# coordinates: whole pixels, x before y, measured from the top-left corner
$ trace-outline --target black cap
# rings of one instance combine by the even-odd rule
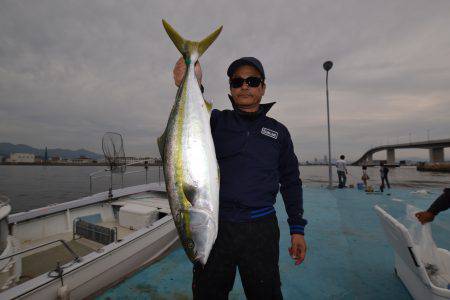
[[[228,77],[232,77],[232,76],[237,69],[241,66],[245,65],[249,65],[254,67],[258,70],[261,75],[263,79],[265,79],[265,75],[263,67],[260,61],[257,59],[253,57],[243,57],[237,60],[236,60],[232,63],[231,64],[228,69],[227,72]]]

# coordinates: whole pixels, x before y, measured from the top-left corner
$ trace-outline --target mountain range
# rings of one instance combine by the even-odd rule
[[[49,159],[54,156],[58,156],[64,159],[69,159],[78,158],[82,156],[94,159],[102,159],[104,156],[100,154],[83,149],[73,150],[56,148],[54,149],[48,149],[47,151]],[[45,153],[45,149],[39,149],[23,144],[19,144],[15,145],[11,143],[0,143],[0,156],[7,157],[12,153],[31,153],[37,156],[44,157]]]

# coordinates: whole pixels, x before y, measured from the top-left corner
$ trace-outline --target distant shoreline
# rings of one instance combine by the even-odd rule
[[[0,165],[21,166],[109,166],[109,164],[105,163],[58,163],[54,162],[44,163],[27,163],[21,162],[23,163],[13,162],[1,162]],[[145,166],[145,164],[143,163],[137,163],[139,164],[134,164],[130,166]],[[153,164],[149,163],[148,166],[163,166],[160,164]]]

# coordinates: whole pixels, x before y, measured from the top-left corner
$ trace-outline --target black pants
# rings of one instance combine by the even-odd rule
[[[339,183],[338,187],[341,188],[345,187],[346,183],[346,175],[345,171],[337,171]]]
[[[386,175],[384,176],[381,177],[382,185],[383,189],[385,185],[385,182],[387,186],[390,190],[390,184],[388,178],[388,176]]]
[[[218,236],[212,250],[207,263],[204,267],[199,264],[194,266],[192,287],[194,299],[212,299],[217,300],[228,299],[228,294],[233,288],[237,267],[240,274],[246,297],[250,299],[282,299],[281,286],[278,263],[279,257],[279,229],[275,214],[266,217],[262,217],[256,221],[244,223],[220,222]]]

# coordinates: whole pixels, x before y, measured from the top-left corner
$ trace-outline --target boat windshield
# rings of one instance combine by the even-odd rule
[[[6,217],[0,220],[0,255],[3,253],[7,246],[8,228],[7,217]]]

